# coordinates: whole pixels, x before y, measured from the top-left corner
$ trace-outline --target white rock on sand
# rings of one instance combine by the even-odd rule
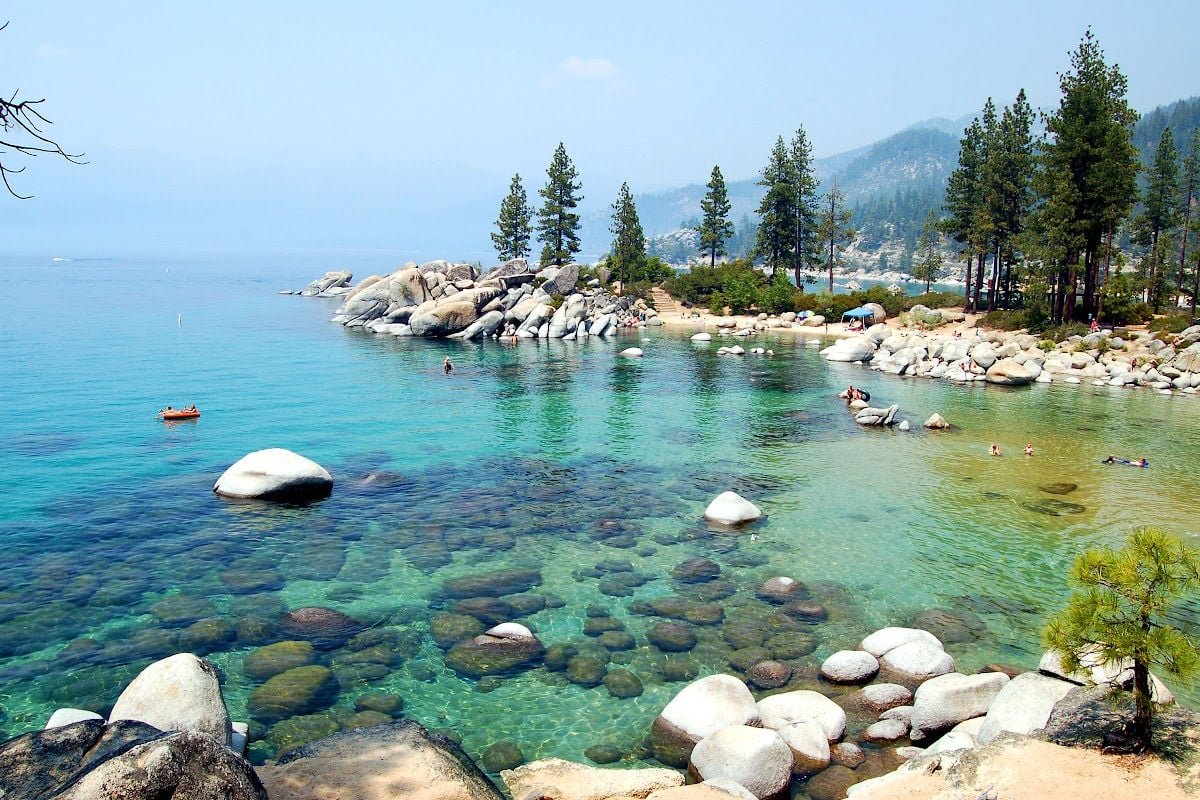
[[[532,762],[501,773],[501,778],[513,798],[523,798],[536,791],[555,800],[604,800],[611,797],[645,798],[655,792],[684,785],[684,776],[674,770],[659,768],[626,770],[622,769],[603,769],[555,758]]]
[[[283,448],[272,448],[249,453],[229,467],[214,484],[213,492],[226,497],[292,500],[304,500],[329,496],[334,482],[328,471],[313,461]]]
[[[222,696],[216,670],[210,663],[189,653],[181,653],[153,663],[136,676],[118,698],[108,718],[109,724],[118,720],[134,720],[143,722],[163,731],[191,731],[211,735],[228,747],[231,742],[231,721]]]
[[[1005,731],[1026,735],[1045,727],[1055,704],[1075,687],[1073,683],[1033,672],[1020,674],[1002,688],[990,705],[978,736],[978,742],[985,744],[993,740]]]
[[[736,525],[755,520],[762,516],[760,509],[754,504],[732,491],[726,491],[717,496],[709,505],[704,512],[705,519],[727,525]]]

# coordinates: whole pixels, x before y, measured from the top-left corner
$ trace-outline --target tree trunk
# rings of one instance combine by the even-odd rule
[[[977,255],[976,278],[972,307],[973,311],[978,312],[981,291],[984,278],[985,254],[981,252]]]
[[[972,259],[969,253],[966,262],[964,298],[964,312],[968,311],[970,306],[972,283]]]
[[[1064,321],[1075,319],[1076,305],[1076,298],[1078,286],[1078,261],[1072,263],[1068,273],[1066,284],[1066,292],[1064,308]]]
[[[1179,267],[1177,275],[1176,296],[1175,304],[1177,308],[1181,304],[1183,289],[1183,283],[1185,274],[1186,254],[1189,235],[1189,230],[1191,205],[1190,198],[1184,208],[1180,248]]]
[[[1196,267],[1194,273],[1194,281],[1191,305],[1191,315],[1193,318],[1196,316],[1197,298],[1200,293],[1200,255],[1198,253]]]
[[[992,254],[992,261],[991,278],[989,284],[989,311],[995,311],[998,306],[997,299],[999,285],[1000,265],[1000,252],[1001,246],[999,240],[994,243],[995,248]]]
[[[1151,745],[1152,719],[1153,711],[1148,667],[1141,660],[1134,658],[1134,673],[1133,696],[1135,708],[1134,721],[1132,735],[1137,751],[1146,751],[1150,749]]]
[[[1158,251],[1157,247],[1159,236],[1159,232],[1156,228],[1152,233],[1150,260],[1150,266],[1148,282],[1148,296],[1147,300],[1150,304],[1154,312],[1157,313],[1160,305],[1159,292],[1159,282],[1157,266]]]

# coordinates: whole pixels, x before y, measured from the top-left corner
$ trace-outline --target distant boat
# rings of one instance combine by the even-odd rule
[[[172,409],[159,412],[159,416],[165,421],[170,421],[195,419],[200,417],[200,412],[193,407],[189,409]]]

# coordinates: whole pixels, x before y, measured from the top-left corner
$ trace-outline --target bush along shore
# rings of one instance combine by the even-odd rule
[[[518,258],[506,262],[482,274],[472,265],[438,260],[419,265],[410,262],[389,275],[371,275],[352,287],[350,272],[329,272],[296,293],[302,296],[341,297],[343,301],[332,320],[349,328],[358,327],[378,333],[399,336],[436,337],[471,339],[507,335],[519,338],[570,339],[609,335],[620,327],[641,327],[661,324],[656,311],[637,297],[616,297],[603,287],[606,270],[596,277],[586,277],[585,268],[573,263],[533,272],[526,261]]]
[[[930,321],[938,322],[938,312],[915,306],[899,328],[877,323],[859,336],[843,339],[820,352],[828,361],[863,362],[884,373],[941,379],[953,382],[983,381],[994,384],[1017,386],[1035,382],[1104,385],[1116,387],[1149,387],[1163,394],[1195,394],[1200,388],[1200,326],[1192,326],[1177,334],[1126,331],[1124,336],[1105,329],[1085,335],[1073,335],[1058,343],[1028,333],[942,328],[932,331],[922,329]]]

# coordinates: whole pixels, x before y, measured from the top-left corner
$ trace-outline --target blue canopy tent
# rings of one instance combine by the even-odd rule
[[[863,327],[866,327],[868,317],[873,325],[875,313],[872,309],[864,307],[858,307],[845,312],[842,316],[842,322],[845,322],[848,317],[851,321],[858,320],[862,321]]]

